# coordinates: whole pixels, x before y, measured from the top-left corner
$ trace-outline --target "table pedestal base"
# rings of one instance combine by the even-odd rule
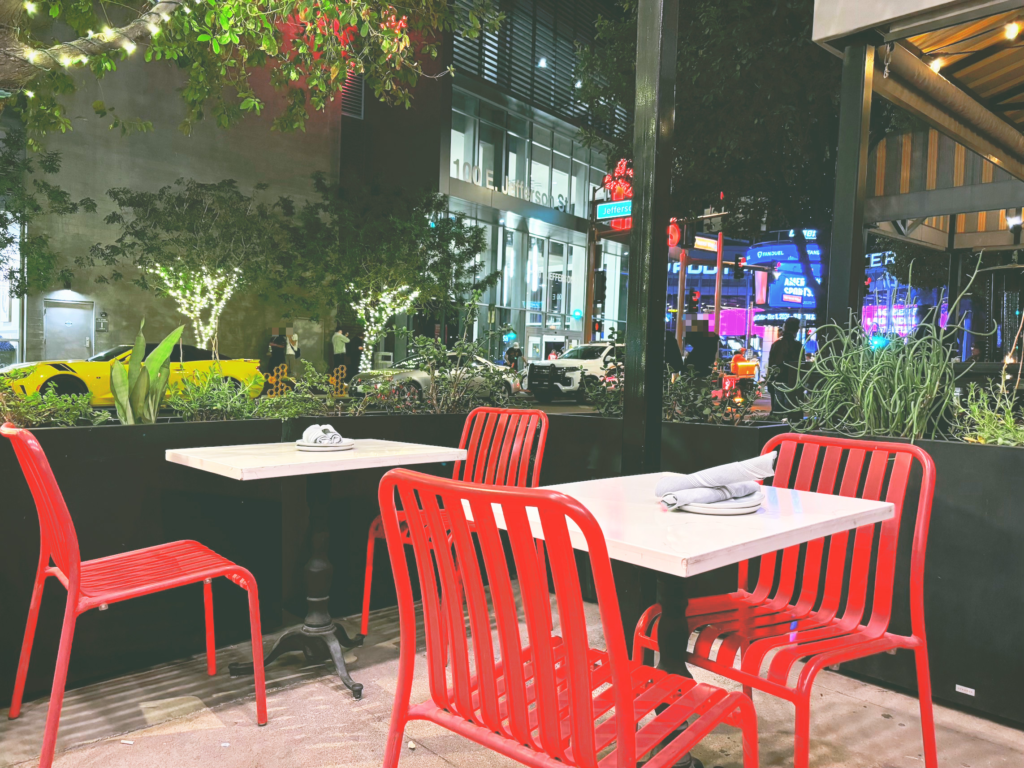
[[[300,628],[289,630],[277,640],[273,648],[265,658],[265,665],[269,665],[284,653],[301,651],[309,663],[329,657],[333,661],[338,675],[357,701],[361,698],[363,685],[352,680],[348,673],[344,659],[344,649],[362,646],[363,636],[357,635],[351,639],[342,625],[334,623],[321,627],[311,627],[304,625]],[[229,673],[233,676],[253,674],[253,666],[251,662],[229,664]]]

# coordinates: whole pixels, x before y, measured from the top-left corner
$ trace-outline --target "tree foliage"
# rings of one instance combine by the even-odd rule
[[[70,280],[72,275],[50,243],[49,236],[30,225],[41,216],[66,216],[80,211],[95,213],[96,202],[87,197],[75,202],[66,191],[46,180],[59,172],[61,164],[60,154],[55,152],[29,154],[26,150],[26,135],[24,130],[9,130],[0,139],[0,220],[0,278],[8,282],[11,295],[16,297],[51,287],[55,283]]]
[[[72,127],[59,98],[75,90],[71,70],[88,68],[97,78],[110,74],[142,45],[146,61],[165,61],[182,71],[187,79],[181,91],[186,111],[180,128],[188,134],[195,122],[209,116],[222,126],[230,126],[249,113],[261,113],[267,106],[253,85],[253,73],[266,68],[275,87],[286,94],[284,109],[273,120],[276,130],[302,129],[310,110],[321,110],[340,93],[348,76],[361,73],[376,96],[389,103],[408,106],[418,79],[438,68],[424,64],[437,58],[440,34],[454,30],[472,38],[501,22],[488,0],[475,0],[468,7],[445,0],[411,0],[398,6],[383,0],[193,0],[99,0],[0,0],[0,46],[5,54],[0,64],[0,87],[6,94],[3,102],[21,115],[34,135]],[[147,130],[146,122],[128,119],[129,129]],[[69,29],[74,39],[58,39],[58,32]],[[120,127],[126,122],[114,115]]]

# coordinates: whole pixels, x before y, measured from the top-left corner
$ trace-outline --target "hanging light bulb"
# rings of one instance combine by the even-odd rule
[[[944,64],[944,61],[940,58],[935,58],[929,63],[929,67],[938,74]]]
[[[1011,22],[1005,26],[1005,37],[1010,40],[1015,40],[1018,36],[1020,32],[1020,24],[1017,22]]]

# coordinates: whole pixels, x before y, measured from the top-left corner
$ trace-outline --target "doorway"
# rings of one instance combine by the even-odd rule
[[[93,321],[94,303],[85,301],[80,302],[44,300],[44,360],[83,359],[90,357],[93,353]]]

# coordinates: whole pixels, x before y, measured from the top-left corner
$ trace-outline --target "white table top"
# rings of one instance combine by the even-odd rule
[[[313,452],[299,451],[293,443],[278,443],[166,450],[166,460],[172,462],[243,481],[374,468],[465,460],[467,454],[464,449],[451,448],[373,439],[356,439],[354,449],[335,452]]]
[[[758,511],[749,515],[713,516],[668,511],[653,493],[657,482],[666,472],[549,486],[545,489],[559,491],[578,500],[593,514],[603,530],[611,558],[679,576],[690,576],[829,535],[891,518],[895,514],[892,503],[765,487],[766,500]],[[570,536],[575,548],[586,550],[581,531],[570,522]]]

